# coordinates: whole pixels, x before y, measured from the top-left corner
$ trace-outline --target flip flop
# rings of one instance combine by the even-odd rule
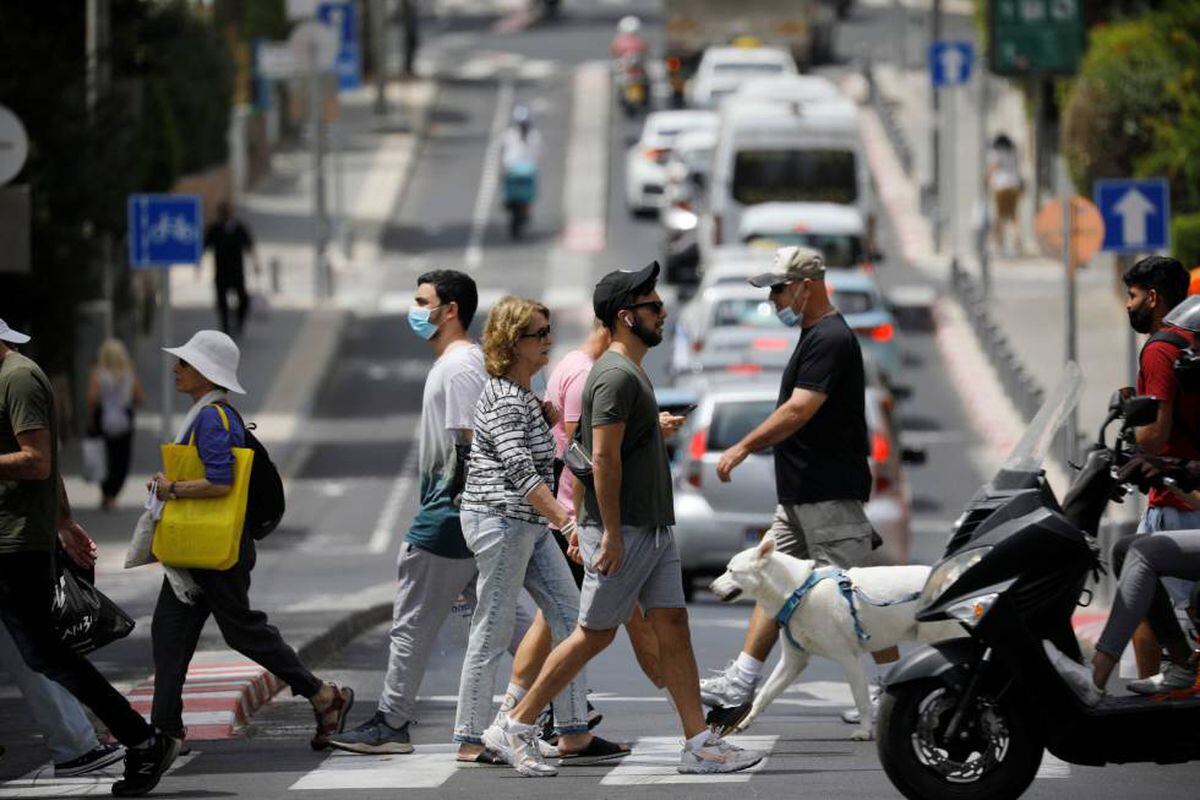
[[[580,751],[571,753],[560,753],[559,766],[584,766],[622,758],[631,753],[631,748],[627,744],[610,741],[594,735],[587,748]]]
[[[484,766],[501,765],[506,765],[506,762],[493,752],[485,748],[472,758],[456,757],[456,762],[461,765],[469,765],[473,766],[480,765]]]

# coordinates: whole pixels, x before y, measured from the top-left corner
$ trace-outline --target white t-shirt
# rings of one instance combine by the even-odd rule
[[[502,163],[506,171],[512,169],[516,166],[528,163],[535,166],[539,163],[542,147],[542,137],[536,129],[530,129],[526,137],[522,139],[519,129],[511,126],[505,133],[502,143]]]
[[[463,539],[454,494],[457,465],[455,446],[458,430],[472,430],[475,407],[487,378],[482,350],[474,343],[454,344],[436,360],[428,375],[424,388],[419,436],[420,504],[406,539],[411,543],[440,556],[451,558],[473,558]]]

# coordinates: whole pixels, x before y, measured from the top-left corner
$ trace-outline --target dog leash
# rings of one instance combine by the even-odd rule
[[[844,570],[834,567],[827,567],[813,570],[805,581],[789,597],[774,619],[783,630],[786,638],[794,648],[803,649],[790,632],[789,621],[807,594],[822,580],[832,579],[837,581],[839,592],[848,604],[854,625],[856,636],[862,641],[868,641],[870,637],[861,624],[853,597],[857,595],[861,601],[876,607],[885,607],[915,601],[920,597],[919,591],[891,601],[877,601],[853,585],[852,581]]]

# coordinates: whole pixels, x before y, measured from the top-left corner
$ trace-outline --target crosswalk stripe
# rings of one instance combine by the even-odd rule
[[[0,784],[0,798],[21,798],[99,796],[111,796],[111,786],[123,773],[123,766],[119,762],[111,768],[82,776],[66,778],[55,778],[53,764],[48,764],[21,777]],[[169,774],[183,767],[200,754],[197,750],[187,755],[180,756],[168,770]]]
[[[324,760],[320,766],[295,782],[289,789],[293,791],[324,791],[350,789],[381,789],[438,788],[460,769],[455,756],[457,744],[417,745],[414,753],[405,755],[364,756],[346,753],[334,753]]]
[[[1059,759],[1047,752],[1043,756],[1041,764],[1036,774],[1035,779],[1064,779],[1070,777],[1071,771],[1069,763]]]
[[[726,774],[680,774],[677,770],[682,745],[679,736],[640,737],[634,745],[632,754],[624,759],[600,781],[601,785],[642,785],[708,783],[744,783],[750,781],[754,773],[762,768],[768,761],[766,757],[755,766],[741,772]],[[754,735],[728,737],[728,741],[741,747],[769,753],[779,736],[775,735],[754,736]]]

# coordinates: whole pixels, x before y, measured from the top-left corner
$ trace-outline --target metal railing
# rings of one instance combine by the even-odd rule
[[[913,175],[914,156],[912,147],[895,114],[894,108],[883,96],[879,89],[871,63],[869,59],[863,64],[862,73],[868,88],[868,99],[871,106],[879,117],[890,142],[908,176]]]

